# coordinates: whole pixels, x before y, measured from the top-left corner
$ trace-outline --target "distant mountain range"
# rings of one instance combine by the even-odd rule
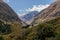
[[[37,11],[32,11],[30,12],[22,17],[21,16],[21,20],[25,22],[28,24],[30,24],[26,22],[30,21],[31,22],[30,20],[34,21],[32,19],[38,15],[40,13]]]

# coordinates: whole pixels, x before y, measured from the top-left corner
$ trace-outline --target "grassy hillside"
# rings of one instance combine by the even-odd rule
[[[12,23],[4,21],[0,21],[0,29],[1,27],[0,32],[0,40],[60,40],[60,17],[58,17],[55,19],[47,22],[41,23],[38,25],[31,28],[22,28],[20,24],[17,22],[10,22]]]
[[[23,39],[24,36],[23,35],[24,31],[20,24],[20,23],[14,21],[14,22],[2,21],[0,19],[0,40],[23,40],[24,38]]]
[[[26,36],[26,38],[24,39],[29,40],[60,40],[60,17],[57,17],[57,18],[48,22],[42,23],[37,26],[36,26],[32,28],[27,29],[30,31],[27,31]]]

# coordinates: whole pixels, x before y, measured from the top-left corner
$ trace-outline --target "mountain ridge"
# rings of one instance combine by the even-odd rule
[[[58,3],[57,1],[53,3],[48,7],[41,12],[35,19],[33,23],[33,25],[35,21],[38,25],[41,21],[42,22],[49,20],[56,19],[54,18],[60,15],[60,0]]]
[[[9,5],[4,2],[0,2],[0,19],[10,21],[15,21],[13,20],[18,21],[20,21],[20,19],[19,19],[17,14],[13,11],[11,7],[9,7]]]

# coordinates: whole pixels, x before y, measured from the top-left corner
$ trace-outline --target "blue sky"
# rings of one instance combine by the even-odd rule
[[[27,11],[29,11],[33,9],[33,10],[40,10],[42,8],[49,6],[52,2],[54,2],[54,0],[5,0],[5,2],[12,7],[12,9],[18,14],[21,15],[21,14],[25,14]],[[38,9],[39,7],[40,9]],[[34,8],[35,7],[35,9]],[[42,5],[42,6],[41,6]],[[41,8],[40,7],[41,7]]]

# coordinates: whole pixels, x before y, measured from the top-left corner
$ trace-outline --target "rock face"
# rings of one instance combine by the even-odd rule
[[[17,15],[12,9],[13,8],[9,7],[10,6],[1,0],[0,1],[0,19],[7,21],[18,21],[19,23],[20,20]]]

